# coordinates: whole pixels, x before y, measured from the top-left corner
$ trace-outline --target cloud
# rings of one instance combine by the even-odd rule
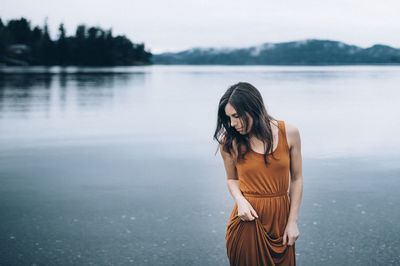
[[[1,14],[7,14],[6,19],[16,18],[22,16],[32,20],[33,24],[43,24],[44,19],[47,15],[54,36],[60,22],[64,22],[68,33],[73,34],[78,24],[97,25],[107,29],[112,27],[115,34],[125,34],[135,42],[143,42],[154,51],[178,50],[198,46],[236,47],[256,45],[267,42],[276,42],[311,38],[330,39],[337,40],[366,47],[375,43],[383,43],[396,46],[400,43],[400,36],[393,33],[400,27],[397,11],[400,10],[400,2],[392,0],[373,1],[369,0],[361,1],[357,0],[349,1],[338,0],[332,1],[325,1],[305,0],[301,1],[235,0],[216,0],[212,1],[190,0],[173,0],[169,1],[155,0],[142,1],[132,0],[97,1],[80,1],[76,0],[64,1],[52,1],[2,0]]]

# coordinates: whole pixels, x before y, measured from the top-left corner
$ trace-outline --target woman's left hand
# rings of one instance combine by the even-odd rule
[[[289,222],[286,227],[284,232],[283,239],[283,245],[285,245],[292,246],[299,236],[299,232],[298,228],[297,223],[293,222]]]

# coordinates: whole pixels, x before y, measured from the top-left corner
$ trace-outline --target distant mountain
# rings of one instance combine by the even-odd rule
[[[257,46],[236,49],[230,48],[195,48],[175,53],[165,53],[153,55],[153,63],[158,64],[174,64],[197,65],[325,65],[370,64],[400,64],[400,49],[393,48],[385,45],[375,45],[366,49],[336,41],[311,39],[307,40],[279,43],[267,43]]]

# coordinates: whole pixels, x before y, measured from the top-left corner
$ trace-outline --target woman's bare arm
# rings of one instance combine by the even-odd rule
[[[287,225],[285,231],[283,244],[284,243],[285,245],[287,237],[288,245],[292,245],[299,236],[299,232],[297,227],[297,223],[298,215],[302,197],[303,185],[302,167],[301,144],[300,135],[298,129],[292,125],[287,124],[287,131],[288,141],[290,152],[290,178],[291,176],[289,193],[290,199],[290,210]]]
[[[298,129],[294,127],[289,127],[289,137],[291,141],[290,154],[290,175],[291,177],[289,194],[290,196],[290,210],[289,217],[288,221],[293,222],[297,222],[298,214],[302,197],[303,184],[302,167],[301,144],[300,135]]]
[[[248,202],[240,190],[240,181],[238,180],[237,171],[235,165],[235,161],[231,154],[230,154],[222,150],[222,145],[220,145],[220,149],[221,155],[223,159],[226,172],[228,188],[238,207],[238,216],[243,220],[251,221],[258,217],[256,212]]]
[[[239,181],[237,175],[237,171],[236,169],[234,160],[230,154],[222,150],[222,145],[220,145],[220,152],[223,159],[226,172],[228,187],[231,194],[235,201],[242,199],[244,197],[239,188]]]

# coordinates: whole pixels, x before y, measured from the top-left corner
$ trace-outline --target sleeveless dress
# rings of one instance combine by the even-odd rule
[[[290,206],[288,194],[290,163],[289,149],[286,137],[286,131],[284,121],[278,120],[278,144],[274,152],[275,159],[268,153],[268,158],[269,166],[265,165],[263,157],[264,155],[251,150],[245,155],[244,160],[236,163],[236,167],[240,185],[240,189],[244,196],[255,210],[259,217],[251,221],[242,221],[237,214],[237,204],[235,203],[228,222],[226,230],[226,245],[228,258],[231,265],[249,266],[264,265],[295,265],[295,245],[290,246],[282,244],[284,231],[288,220]]]

